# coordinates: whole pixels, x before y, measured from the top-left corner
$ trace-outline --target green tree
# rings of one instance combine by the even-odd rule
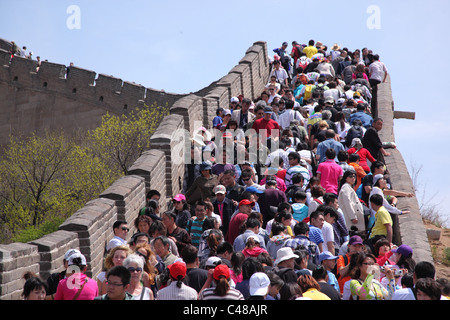
[[[150,147],[150,138],[164,116],[168,114],[168,107],[145,106],[122,116],[106,115],[102,118],[102,124],[97,128],[86,133],[78,133],[69,138],[62,132],[47,132],[40,136],[33,134],[28,137],[10,137],[10,143],[5,149],[0,160],[0,243],[15,241],[27,242],[57,230],[60,224],[89,201],[96,198],[118,178],[128,173],[128,169],[140,155]]]
[[[3,234],[12,237],[22,230],[29,228],[36,228],[44,223],[55,219],[59,221],[68,217],[90,200],[96,197],[113,182],[115,178],[108,167],[98,158],[92,155],[88,149],[79,146],[60,132],[47,132],[41,137],[33,134],[27,138],[15,137],[10,137],[10,143],[6,149],[0,163],[0,218]]]
[[[144,152],[150,148],[150,138],[163,118],[169,113],[167,107],[156,107],[156,105],[149,106],[145,105],[143,108],[137,108],[128,114],[118,116],[107,114],[102,118],[102,122],[100,126],[94,130],[90,131],[87,138],[94,153],[112,168],[114,172],[119,170],[124,175],[128,175],[128,169]]]

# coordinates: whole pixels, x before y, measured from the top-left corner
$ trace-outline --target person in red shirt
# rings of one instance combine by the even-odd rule
[[[370,173],[370,169],[367,162],[367,158],[372,164],[376,161],[367,149],[363,147],[363,146],[360,139],[355,137],[352,141],[350,148],[347,151],[349,155],[350,155],[356,152],[359,155],[360,159],[360,165],[366,173]]]
[[[252,128],[253,129],[260,135],[268,138],[268,137],[272,136],[272,139],[276,140],[279,139],[280,133],[280,127],[278,123],[279,122],[277,122],[271,118],[273,112],[272,107],[268,106],[267,105],[264,109],[264,117],[256,120],[254,122]]]

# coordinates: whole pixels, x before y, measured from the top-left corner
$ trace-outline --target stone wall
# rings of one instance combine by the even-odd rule
[[[66,77],[66,65],[43,61],[37,71],[37,61],[18,57],[11,58],[10,54],[7,50],[10,45],[6,40],[0,39],[0,104],[3,115],[0,119],[0,145],[7,144],[9,135],[28,134],[32,132],[40,134],[47,130],[63,129],[67,133],[96,128],[101,122],[101,118],[108,112],[118,116],[144,104],[151,106],[161,106],[170,105],[187,94],[176,94],[149,88],[108,75],[100,74],[75,66],[70,68],[70,71]]]
[[[61,121],[64,113],[70,109],[75,113],[83,103],[86,109],[80,115],[78,125],[88,128],[91,123],[80,120],[87,115],[100,118],[104,111],[123,112],[125,104],[132,106],[155,101],[160,105],[167,104],[170,109],[170,115],[164,118],[151,138],[151,149],[143,153],[129,169],[129,175],[118,179],[100,195],[76,212],[61,225],[58,231],[28,243],[14,243],[0,246],[0,300],[20,299],[24,281],[21,276],[27,271],[35,272],[45,279],[52,273],[63,271],[63,255],[69,248],[78,248],[86,256],[88,265],[87,275],[94,278],[102,269],[106,244],[113,237],[112,224],[119,219],[127,220],[130,228],[130,235],[135,232],[134,221],[140,209],[145,206],[145,195],[151,189],[157,189],[161,194],[162,211],[166,209],[166,202],[181,191],[184,174],[184,162],[185,148],[190,145],[190,136],[197,126],[210,127],[217,106],[228,107],[231,96],[237,96],[242,93],[247,97],[256,98],[263,89],[269,72],[266,42],[256,42],[248,50],[239,64],[224,77],[194,94],[178,95],[152,90],[108,76],[100,75],[95,80],[95,72],[73,67],[67,80],[65,76],[65,66],[53,63],[43,63],[38,73],[33,72],[34,63],[15,57],[11,65],[6,53],[0,50],[0,97],[6,97],[11,109],[7,111],[9,120],[25,121],[27,112],[35,125],[30,129],[41,130],[40,121],[51,129],[54,122]],[[0,123],[0,134],[13,132],[13,124]],[[61,113],[47,120],[53,112]],[[38,112],[34,104],[41,106]],[[47,99],[45,105],[40,99]]]
[[[412,213],[399,216],[394,216],[394,225],[396,231],[394,238],[398,244],[408,244],[414,249],[414,259],[417,261],[426,261],[433,262],[433,260],[425,228],[421,216],[418,202],[416,197],[409,198],[403,197],[399,197],[397,207],[403,210],[408,210]],[[378,114],[383,120],[383,127],[379,134],[382,142],[395,142],[394,127],[394,103],[390,81],[390,79],[386,82],[378,85]],[[415,192],[412,180],[399,149],[387,149],[391,155],[384,158],[392,183],[392,187],[396,190],[411,193]]]

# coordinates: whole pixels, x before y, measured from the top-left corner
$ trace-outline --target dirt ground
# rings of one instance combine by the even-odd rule
[[[428,221],[424,219],[424,224],[427,229],[431,229],[440,230],[441,232],[440,240],[430,240],[430,246],[433,257],[435,262],[436,274],[436,278],[442,278],[440,277],[446,278],[450,281],[450,261],[445,261],[444,248],[450,248],[450,229],[446,229],[440,228],[434,225]]]

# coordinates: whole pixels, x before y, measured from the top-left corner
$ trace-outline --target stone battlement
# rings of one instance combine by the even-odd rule
[[[7,143],[9,134],[28,134],[34,131],[39,133],[46,129],[63,129],[69,132],[80,128],[91,129],[99,125],[102,117],[107,112],[117,115],[123,114],[136,107],[157,105],[156,106],[170,105],[187,94],[176,94],[150,88],[107,75],[97,73],[93,71],[73,66],[66,77],[66,65],[43,61],[38,69],[38,61],[16,56],[12,59],[8,47],[8,42],[0,38],[0,96],[4,97],[0,103],[0,107],[8,116],[0,120],[0,144]]]

